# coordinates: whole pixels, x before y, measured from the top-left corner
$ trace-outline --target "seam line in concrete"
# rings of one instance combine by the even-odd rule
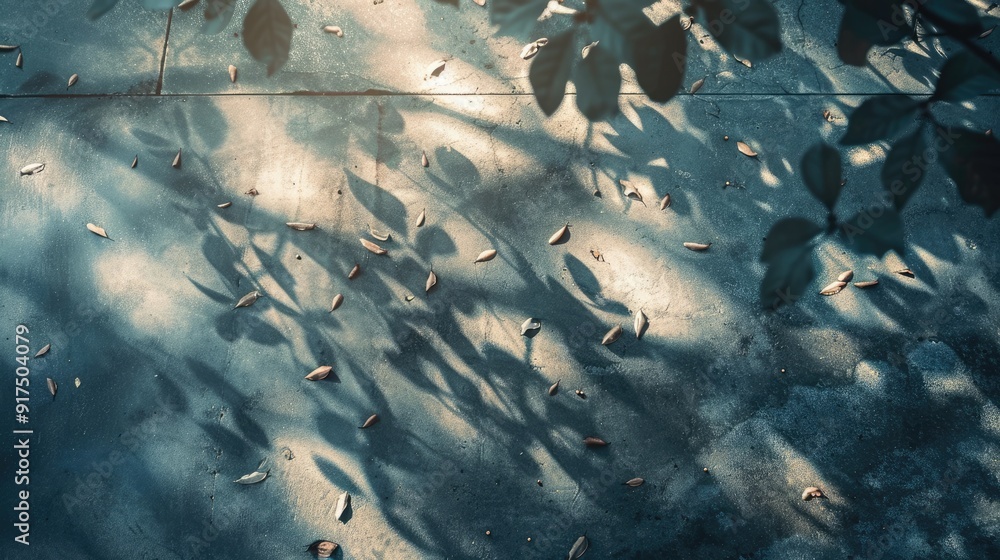
[[[157,96],[161,95],[162,89],[166,58],[170,32],[171,28],[173,9],[168,12],[168,17],[163,47],[161,53],[161,58],[159,62],[159,70],[157,83],[155,93]]]

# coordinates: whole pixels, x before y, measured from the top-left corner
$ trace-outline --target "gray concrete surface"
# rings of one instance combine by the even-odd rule
[[[883,283],[876,290],[806,296],[795,308],[767,315],[758,306],[760,240],[774,221],[787,215],[824,216],[801,184],[798,160],[810,143],[842,135],[846,114],[870,92],[920,91],[922,81],[907,59],[875,55],[868,70],[835,69],[827,12],[779,3],[789,49],[780,58],[750,68],[704,65],[733,75],[709,96],[682,96],[664,106],[624,95],[619,118],[589,126],[568,102],[552,119],[543,118],[527,91],[515,41],[491,37],[482,7],[384,4],[286,3],[299,26],[288,69],[268,80],[231,33],[201,38],[191,12],[174,14],[168,39],[165,16],[125,4],[94,24],[75,5],[23,44],[30,66],[20,73],[0,55],[0,100],[3,189],[0,300],[11,371],[15,324],[29,325],[32,352],[51,342],[51,353],[32,362],[31,546],[0,543],[5,558],[305,558],[304,545],[320,537],[341,543],[341,558],[562,558],[581,533],[592,540],[586,558],[986,558],[999,554],[1000,520],[997,224],[962,203],[937,169],[905,210],[908,254],[864,259],[833,242],[819,249],[817,285],[846,268]],[[883,146],[848,149],[844,214],[877,202]],[[985,98],[942,117],[984,129],[995,125],[997,98]],[[420,79],[426,60],[467,50],[436,86]],[[359,245],[369,226],[391,233],[387,256],[373,256]],[[299,90],[358,92],[370,87],[399,93],[327,96],[266,95]],[[266,457],[271,475],[257,486],[236,485]],[[336,497],[345,490],[354,498],[346,523],[333,519]],[[321,363],[334,366],[337,379],[311,383],[302,377]],[[650,317],[649,331],[636,341],[630,319],[639,307]],[[623,198],[617,180],[634,181],[648,205]],[[256,288],[265,296],[250,308],[233,310],[236,299]],[[621,322],[626,334],[612,346],[600,346],[602,333]],[[345,26],[345,39],[309,33],[327,22]],[[566,222],[572,225],[568,242],[552,247],[545,240]],[[530,316],[543,323],[536,337],[520,337],[519,325]],[[735,140],[748,141],[761,155],[755,161],[736,152]],[[585,449],[581,439],[592,434],[612,442],[606,449]],[[126,65],[86,54],[84,46],[132,60]],[[830,497],[803,503],[802,488],[816,485]],[[68,97],[59,79],[75,71],[82,80]],[[17,169],[38,161],[47,165],[38,176],[18,176]],[[155,93],[163,42],[168,42],[160,96]],[[684,241],[713,242],[705,254],[685,250]],[[4,475],[4,508],[14,503],[14,485]],[[500,253],[491,263],[471,262],[487,247]],[[315,231],[292,231],[288,221],[315,222]],[[232,61],[242,70],[236,86],[224,74]],[[430,269],[440,278],[435,291],[423,293]],[[106,228],[109,240],[86,231],[88,221]],[[399,10],[399,31],[378,13]],[[661,213],[655,202],[668,191],[675,202]],[[55,400],[44,389],[46,376],[60,384]],[[364,431],[357,427],[374,412],[382,422]],[[3,12],[24,13],[21,3],[2,2]],[[637,489],[622,484],[637,475],[647,482]],[[182,169],[169,165],[183,147]],[[351,55],[329,57],[331,44]],[[345,304],[328,312],[337,292]],[[892,274],[907,266],[915,279]],[[363,274],[346,279],[355,262]]]

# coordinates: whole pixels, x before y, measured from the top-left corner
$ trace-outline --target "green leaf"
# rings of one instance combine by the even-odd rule
[[[841,232],[845,239],[853,244],[859,252],[870,254],[881,257],[890,250],[894,250],[902,256],[905,250],[902,220],[895,209],[880,206],[876,206],[871,209],[860,212],[842,225]]]
[[[577,94],[577,104],[581,112],[591,121],[599,120],[616,114],[618,110],[618,97],[621,84],[621,76],[616,58],[599,44],[591,48],[587,56],[573,70],[573,80]]]
[[[760,287],[761,302],[764,307],[774,310],[783,305],[789,305],[793,304],[804,295],[806,289],[815,276],[812,255],[812,245],[807,245],[789,249],[781,252],[771,260]]]
[[[904,16],[903,1],[882,1],[872,2],[868,0],[845,0],[846,8],[841,22],[837,44],[838,54],[843,62],[856,66],[863,66],[867,64],[867,53],[873,45],[889,45],[897,43],[912,33],[912,27]]]
[[[803,157],[801,163],[803,180],[812,195],[826,206],[831,213],[841,192],[842,184],[841,159],[838,151],[825,143],[821,142],[809,149]]]
[[[529,72],[529,80],[532,86],[536,100],[544,113],[550,116],[557,110],[563,99],[570,74],[574,57],[574,29],[569,29],[551,39],[545,47],[541,48],[533,60]]]
[[[706,27],[725,50],[738,57],[756,62],[777,54],[782,49],[779,17],[771,2],[764,0],[700,0],[699,5],[703,11],[706,21]]]
[[[139,0],[142,7],[149,10],[166,11],[178,6],[183,0]]]
[[[87,12],[86,17],[91,20],[96,20],[116,6],[119,0],[95,0]]]
[[[882,184],[893,195],[894,205],[897,211],[901,211],[909,199],[916,191],[926,174],[926,167],[929,163],[924,156],[926,145],[922,128],[911,135],[899,139],[891,148],[881,171]]]
[[[286,11],[278,0],[257,0],[245,17],[243,31],[243,41],[250,54],[257,60],[267,65],[269,77],[287,62],[291,44],[292,32],[292,23]]]
[[[916,101],[905,95],[888,95],[869,98],[849,116],[848,130],[839,143],[846,145],[854,145],[865,144],[892,137],[912,123],[914,114],[918,111],[919,105]]]
[[[202,33],[211,34],[219,33],[227,27],[235,11],[236,0],[208,0],[205,10],[205,22],[202,29]]]
[[[1000,207],[1000,144],[995,137],[966,129],[960,129],[956,139],[946,137],[955,135],[950,130],[941,136],[954,141],[942,154],[942,163],[948,175],[955,181],[960,195],[965,202],[982,207],[987,217],[991,217]]]
[[[964,0],[922,0],[920,9],[925,13],[935,17],[929,17],[935,25],[944,29],[949,33],[968,36],[977,35],[984,30],[976,8]],[[936,23],[938,19],[942,20],[942,24]]]
[[[781,254],[792,249],[798,249],[804,247],[822,232],[822,227],[807,219],[799,217],[784,218],[775,223],[767,234],[760,260],[764,262],[773,262],[780,258]]]
[[[943,66],[934,94],[930,100],[935,101],[960,102],[970,99],[994,89],[1000,87],[1000,74],[991,66],[983,61],[980,57],[969,51],[962,51],[954,55],[950,56]]]
[[[491,23],[499,25],[501,34],[514,35],[527,35],[534,27],[538,18],[544,10],[547,4],[547,0],[490,0],[488,5]]]
[[[635,54],[634,69],[640,86],[652,101],[665,102],[674,96],[682,84],[686,62],[687,34],[681,29],[679,21],[680,15],[676,15],[663,23],[647,38],[635,45]]]

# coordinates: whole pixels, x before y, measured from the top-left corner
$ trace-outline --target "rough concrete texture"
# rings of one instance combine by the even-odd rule
[[[552,119],[543,118],[529,94],[514,40],[494,38],[477,5],[296,2],[285,2],[298,27],[288,68],[269,80],[232,35],[198,36],[196,12],[175,13],[167,39],[165,18],[126,3],[93,24],[74,3],[23,45],[31,66],[17,72],[8,54],[0,57],[1,114],[13,122],[0,124],[3,246],[0,300],[11,372],[17,323],[30,326],[31,353],[51,342],[50,354],[31,361],[31,546],[0,543],[4,558],[307,558],[303,546],[320,537],[341,543],[340,558],[562,558],[582,533],[592,541],[586,558],[985,558],[1000,555],[1000,447],[997,224],[963,203],[937,168],[905,210],[907,254],[865,259],[831,241],[819,250],[815,291],[847,267],[880,287],[806,298],[774,315],[759,310],[760,243],[773,221],[792,214],[824,219],[799,178],[800,155],[816,140],[837,141],[863,93],[927,88],[906,60],[872,53],[870,69],[839,69],[830,43],[839,7],[778,3],[788,49],[772,62],[722,67],[715,50],[697,58],[720,79],[711,96],[682,96],[663,106],[624,95],[620,117],[589,126],[568,100]],[[884,145],[841,150],[848,165],[842,215],[877,203]],[[940,117],[983,129],[994,125],[998,100],[989,96]],[[419,77],[427,61],[465,49],[453,78],[432,87]],[[384,88],[402,95],[266,96],[296,90],[358,91]],[[14,504],[9,437],[4,436],[3,508]],[[363,250],[369,227],[392,234],[384,257]],[[266,457],[271,474],[256,486],[233,484]],[[81,73],[78,94],[131,92],[115,97],[64,95],[63,74]],[[334,367],[335,379],[307,382],[302,376],[323,363]],[[631,318],[640,307],[650,319],[648,332],[637,341]],[[346,490],[354,499],[342,522],[333,518],[337,497]],[[646,204],[624,198],[617,180],[632,180]],[[621,340],[605,348],[600,338],[616,323],[625,326]],[[542,322],[538,334],[522,338],[519,325],[530,316]],[[252,289],[264,294],[251,308],[232,309]],[[820,486],[829,499],[801,501],[806,486]],[[47,164],[39,175],[18,176],[17,169],[35,161]],[[552,247],[545,240],[568,222],[569,239]],[[327,23],[345,27],[344,39],[317,33]],[[30,7],[3,0],[3,13],[28,14]],[[687,240],[714,244],[703,254],[682,248]],[[164,40],[163,96],[154,93]],[[737,153],[736,139],[760,152],[755,160]],[[610,441],[605,449],[584,448],[586,435]],[[230,86],[225,67],[235,60],[242,73]],[[317,223],[315,231],[293,231],[289,221]],[[497,259],[474,265],[476,255],[496,248]],[[107,229],[109,240],[86,231],[88,221]],[[440,281],[428,295],[423,288],[432,269]],[[357,428],[374,412],[382,421],[365,431]],[[54,400],[45,391],[46,376],[59,382]],[[342,60],[328,55],[332,44],[352,54]],[[656,201],[669,191],[674,203],[661,212]],[[647,483],[632,489],[622,483],[638,475]],[[169,164],[183,147],[181,169]]]

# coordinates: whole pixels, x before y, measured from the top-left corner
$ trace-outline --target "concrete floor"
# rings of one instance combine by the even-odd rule
[[[818,250],[816,290],[847,267],[879,288],[805,297],[793,308],[768,315],[758,304],[761,240],[775,221],[792,214],[824,219],[799,178],[799,160],[809,144],[840,139],[850,111],[871,93],[928,93],[943,54],[933,47],[872,52],[867,69],[841,67],[833,47],[840,4],[780,3],[785,53],[747,68],[721,52],[696,24],[687,83],[707,75],[705,88],[662,105],[647,103],[627,75],[618,118],[591,126],[578,115],[570,95],[554,118],[544,119],[530,94],[518,40],[493,36],[486,10],[472,3],[285,1],[296,28],[289,64],[271,79],[235,38],[246,2],[223,34],[200,35],[200,10],[150,13],[128,0],[97,22],[85,20],[86,3],[51,2],[53,15],[30,2],[0,1],[0,42],[24,46],[24,70],[0,54],[2,168],[0,308],[12,357],[15,324],[30,326],[31,353],[51,342],[50,354],[32,361],[31,546],[2,542],[3,557],[81,559],[306,558],[305,545],[320,537],[341,543],[341,558],[562,558],[582,533],[592,541],[586,558],[984,558],[1000,554],[999,227],[963,203],[937,168],[905,211],[907,253],[874,260],[831,241]],[[847,168],[843,215],[877,202],[884,145],[841,150]],[[986,96],[941,117],[982,129],[995,126],[999,99]],[[369,226],[392,234],[384,257],[363,250]],[[270,477],[253,486],[232,483],[268,458]],[[323,363],[333,366],[337,379],[309,383],[302,376]],[[346,522],[334,520],[335,499],[346,490],[353,496]],[[618,179],[636,183],[647,205],[623,198]],[[440,78],[422,79],[428,62],[452,56]],[[631,316],[642,308],[650,330],[636,341]],[[605,348],[600,337],[616,323],[626,327],[621,340]],[[254,306],[233,310],[235,301],[254,289],[265,295]],[[534,337],[521,337],[519,325],[532,316],[543,325]],[[830,499],[801,501],[806,486],[820,486]],[[567,222],[571,236],[555,247],[545,241]],[[20,177],[17,170],[35,161],[47,164],[41,174]],[[685,241],[714,243],[705,254],[683,249]],[[596,451],[582,446],[587,435],[612,442]],[[737,153],[736,139],[755,147],[758,160]],[[4,474],[4,508],[14,503],[14,486]],[[328,23],[344,27],[344,39],[319,32]],[[293,231],[285,222],[315,222],[314,231]],[[476,255],[496,248],[497,259],[474,265]],[[46,376],[60,384],[55,400],[44,389]],[[86,231],[88,221],[106,229],[109,240]],[[423,288],[432,269],[440,281],[429,295]],[[382,421],[365,431],[357,427],[374,412]],[[669,191],[674,204],[661,212],[655,202]],[[240,68],[236,84],[228,82],[227,65]],[[637,489],[622,484],[637,475],[647,482]],[[169,165],[180,147],[182,169]],[[337,292],[345,303],[328,312]],[[908,266],[914,279],[892,273]]]

